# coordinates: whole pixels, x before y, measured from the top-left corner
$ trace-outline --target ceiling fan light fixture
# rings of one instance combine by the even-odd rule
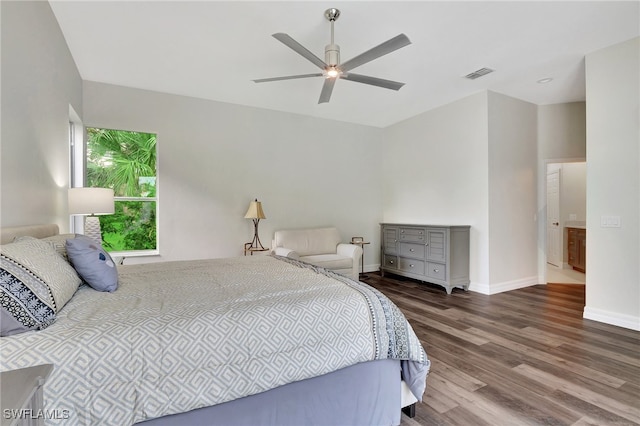
[[[326,74],[327,78],[335,78],[339,76],[341,74],[339,70],[335,67],[329,67],[331,68],[327,69]]]

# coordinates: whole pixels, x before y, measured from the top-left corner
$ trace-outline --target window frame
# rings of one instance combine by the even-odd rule
[[[153,134],[156,138],[155,155],[156,159],[155,166],[155,197],[146,197],[114,196],[114,202],[125,201],[155,202],[155,217],[156,249],[107,251],[111,256],[118,259],[121,264],[125,258],[134,257],[156,256],[160,255],[160,230],[159,228],[160,204],[158,147],[159,133],[154,131],[129,130],[117,129],[100,126],[87,126],[72,120],[70,123],[70,128],[73,132],[73,127],[81,126],[82,130],[82,139],[81,150],[77,147],[78,134],[77,130],[70,138],[73,152],[71,157],[72,167],[71,175],[73,178],[72,184],[75,186],[86,186],[88,180],[87,176],[88,170],[87,164],[88,160],[88,128],[128,132]],[[79,221],[72,222],[72,228],[73,232],[84,233],[84,221],[82,216],[78,216]],[[83,161],[77,161],[78,154],[82,156]],[[74,162],[74,155],[76,159]]]

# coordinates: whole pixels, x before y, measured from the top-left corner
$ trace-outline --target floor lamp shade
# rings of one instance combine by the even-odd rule
[[[99,220],[95,215],[103,215],[115,213],[114,192],[111,188],[82,188],[70,188],[68,194],[68,206],[70,215],[81,215],[90,216],[85,219],[85,227],[84,234],[88,236],[98,243],[102,243],[100,224]]]

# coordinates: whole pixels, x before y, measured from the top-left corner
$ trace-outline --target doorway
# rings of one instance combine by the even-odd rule
[[[551,162],[546,164],[546,228],[546,283],[585,284],[585,273],[574,270],[570,264],[570,251],[568,246],[567,229],[573,227],[582,228],[586,227],[586,162],[582,161],[573,162]]]

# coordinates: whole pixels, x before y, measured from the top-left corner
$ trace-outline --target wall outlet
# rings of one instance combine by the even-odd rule
[[[619,216],[611,216],[607,215],[609,216],[601,216],[601,227],[609,227],[620,228],[621,226],[621,217]]]

